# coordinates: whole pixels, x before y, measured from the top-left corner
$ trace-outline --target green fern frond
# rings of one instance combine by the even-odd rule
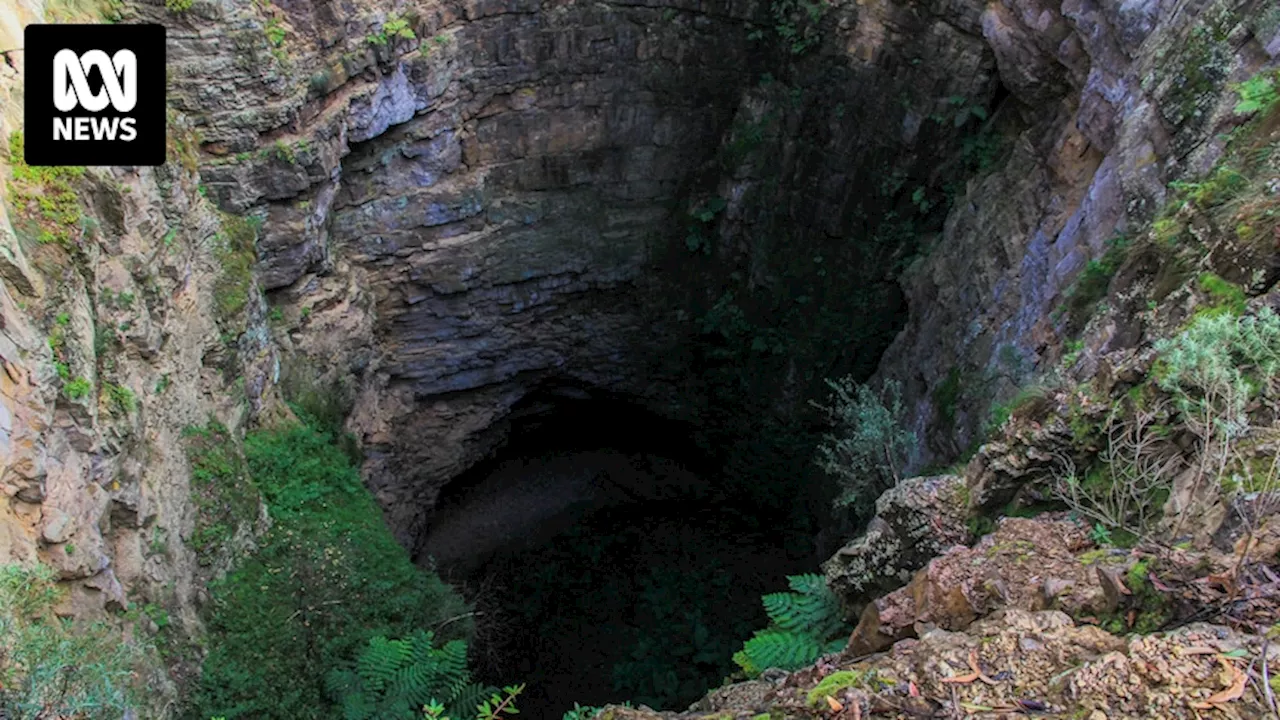
[[[467,667],[466,643],[457,639],[439,648],[433,648],[434,634],[420,631],[403,640],[391,640],[381,636],[372,638],[357,660],[355,672],[331,672],[327,686],[334,695],[341,698],[344,720],[390,720],[394,718],[418,718],[424,706],[435,703],[448,706],[451,716],[463,720],[476,717],[476,705],[483,701],[492,688],[472,685]]]
[[[476,716],[477,708],[496,692],[498,688],[478,683],[468,683],[457,690],[447,704],[449,716],[459,718],[471,718]]]
[[[785,670],[793,670],[798,669],[816,660],[821,654],[821,645],[811,635],[775,630],[759,631],[756,636],[746,642],[742,651],[746,663],[739,662],[740,666],[753,668],[757,673],[769,668],[779,668]]]
[[[801,575],[788,578],[795,593],[780,592],[762,596],[762,603],[773,624],[784,630],[809,634],[821,641],[841,632],[842,624],[838,599],[827,586],[821,575]]]
[[[795,592],[804,595],[811,595],[818,594],[827,590],[826,580],[823,575],[813,574],[801,574],[803,575],[787,576],[789,587]]]
[[[835,652],[843,648],[849,629],[842,620],[839,599],[827,586],[824,578],[819,574],[788,576],[788,582],[792,592],[773,593],[762,596],[762,603],[771,622],[770,627],[756,634],[733,659],[750,678],[771,667],[793,670],[813,662],[821,654]]]
[[[394,678],[397,671],[411,659],[411,646],[409,642],[400,640],[390,640],[385,637],[378,636],[371,639],[368,647],[358,659],[356,671],[363,689],[369,692],[380,693]]]

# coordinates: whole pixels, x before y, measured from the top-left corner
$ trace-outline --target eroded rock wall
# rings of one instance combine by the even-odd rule
[[[1030,127],[1017,138],[1005,165],[972,182],[949,216],[942,237],[902,278],[911,313],[905,329],[882,358],[877,378],[903,381],[913,427],[923,440],[914,468],[955,459],[982,438],[990,407],[1060,358],[1068,335],[1078,331],[1061,312],[1073,284],[1089,261],[1102,257],[1111,238],[1140,231],[1165,203],[1168,181],[1205,172],[1223,151],[1223,133],[1238,123],[1231,110],[1238,100],[1233,85],[1280,61],[1280,11],[1274,2],[1026,2],[1010,0],[988,3],[981,18],[983,36],[996,53],[1001,81],[1018,101]]]
[[[732,286],[792,288],[790,245],[855,245],[867,226],[865,188],[930,165],[933,151],[956,142],[953,126],[921,130],[923,119],[957,95],[985,105],[995,92],[994,60],[981,41],[976,6],[952,8],[836,5],[823,17],[824,41],[808,66],[787,79],[789,102],[760,89],[762,76],[788,66],[792,57],[776,50],[768,6],[742,2],[627,4],[549,3],[281,4],[260,9],[229,2],[198,2],[184,15],[143,10],[172,28],[175,103],[198,119],[204,142],[203,183],[225,209],[265,217],[259,273],[286,320],[284,344],[354,390],[352,421],[368,452],[367,475],[402,540],[411,541],[440,488],[500,442],[511,406],[546,381],[625,394],[671,415],[697,415],[698,373],[681,342],[693,331],[688,299],[705,306]],[[709,266],[688,270],[681,246],[687,210],[716,192],[729,200],[714,229],[721,245]],[[861,254],[867,275],[891,290],[894,247]],[[750,124],[769,126],[737,162],[725,163],[725,148]],[[403,19],[415,37],[378,37]],[[806,259],[798,280],[828,274]],[[890,112],[903,125],[885,133],[881,119]],[[775,363],[763,377],[784,378],[788,368]],[[793,391],[783,405],[802,405],[802,393]],[[828,371],[804,367],[811,383]]]
[[[209,598],[204,584],[227,565],[200,564],[191,545],[199,508],[187,459],[184,429],[217,420],[235,430],[250,422],[271,395],[278,358],[262,324],[265,310],[249,277],[240,314],[231,319],[220,311],[222,217],[199,193],[195,164],[177,162],[158,168],[90,168],[72,181],[76,219],[54,224],[40,200],[55,194],[6,152],[1,168],[6,176],[0,207],[0,470],[0,564],[47,564],[69,591],[57,612],[68,616],[146,626],[152,621],[134,611],[147,606],[155,616],[174,621],[170,632],[199,633],[198,607]],[[175,154],[195,152],[190,135],[176,122],[171,131]],[[39,239],[38,231],[52,224],[66,239]],[[234,540],[251,542],[252,528],[229,528]],[[6,114],[0,132],[7,138],[20,128]],[[10,89],[17,77],[0,73],[0,88]],[[157,707],[170,689],[155,685]]]

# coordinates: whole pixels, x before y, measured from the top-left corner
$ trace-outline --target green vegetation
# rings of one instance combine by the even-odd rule
[[[133,412],[136,408],[137,403],[136,396],[130,388],[123,386],[110,383],[103,383],[103,391],[112,407],[118,411],[127,414]]]
[[[194,3],[194,0],[165,0],[165,7],[169,12],[176,13],[184,13],[191,9]]]
[[[840,670],[824,677],[817,685],[807,692],[806,701],[811,708],[816,709],[827,710],[826,698],[838,696],[843,690],[848,688],[859,687],[877,691],[893,684],[891,680],[878,677],[874,670],[866,672],[855,670]]]
[[[70,399],[74,401],[81,400],[89,396],[92,389],[92,385],[89,380],[81,376],[77,377],[64,384],[63,389],[64,394]]]
[[[1251,401],[1261,393],[1271,389],[1280,377],[1280,319],[1270,308],[1264,308],[1255,315],[1243,317],[1227,314],[1202,315],[1194,319],[1188,328],[1173,338],[1158,342],[1155,346],[1161,357],[1155,374],[1159,386],[1173,395],[1177,409],[1202,432],[1226,443],[1247,431],[1249,424],[1246,412]]]
[[[1259,399],[1273,397],[1280,377],[1280,317],[1267,307],[1254,315],[1242,316],[1229,312],[1199,313],[1179,335],[1155,343],[1158,356],[1151,379],[1165,395],[1157,398],[1139,389],[1114,406],[1102,421],[1089,420],[1081,405],[1072,405],[1071,427],[1077,448],[1098,447],[1096,461],[1081,474],[1071,466],[1064,468],[1054,488],[1059,499],[1095,523],[1095,540],[1129,546],[1151,533],[1173,488],[1174,478],[1184,470],[1181,450],[1171,441],[1177,427],[1195,436],[1192,466],[1198,482],[1214,483],[1228,493],[1240,490],[1244,483],[1235,482],[1236,447],[1252,430],[1249,412]],[[1264,469],[1261,481],[1246,467],[1250,487],[1274,488],[1276,472]]]
[[[1218,314],[1243,315],[1246,309],[1247,297],[1241,288],[1213,273],[1205,272],[1198,277],[1198,287],[1210,298],[1210,304],[1197,309],[1197,314]]]
[[[801,55],[816,46],[821,40],[819,25],[829,5],[821,0],[771,0],[770,11],[774,25],[774,30],[786,50],[793,55]],[[762,36],[757,34],[752,37],[757,38]]]
[[[250,517],[259,492],[273,520],[271,527],[257,542],[257,551],[242,560],[232,572],[211,584],[212,606],[207,619],[208,651],[193,708],[196,717],[328,719],[337,711],[325,694],[324,677],[350,663],[374,636],[405,637],[419,630],[445,628],[457,637],[471,631],[464,601],[438,578],[415,567],[387,529],[379,509],[348,458],[330,435],[301,424],[251,432],[245,439],[242,461],[228,432],[216,426],[191,434],[197,450],[192,460],[194,485],[207,487],[210,502],[197,500],[202,517],[197,527],[225,526],[224,535],[242,518]]]
[[[832,393],[829,405],[812,404],[825,413],[836,430],[826,435],[818,449],[818,464],[827,473],[835,478],[842,491],[836,505],[843,506],[861,503],[860,513],[866,514],[879,494],[899,481],[899,470],[916,447],[916,435],[902,426],[901,386],[895,381],[888,381],[878,395],[867,386],[856,383],[848,376],[838,381],[827,381]]]
[[[214,300],[219,319],[226,322],[238,317],[248,304],[254,285],[253,271],[256,260],[256,237],[262,221],[258,216],[249,218],[225,213],[222,217],[223,232],[216,236],[215,256],[222,267],[222,272],[214,287]]]
[[[685,241],[686,248],[691,252],[700,252],[705,255],[710,255],[712,251],[712,244],[709,236],[710,230],[710,224],[720,212],[724,210],[727,204],[724,198],[715,195],[690,213],[691,220],[688,226]]]
[[[395,13],[391,13],[378,31],[368,34],[365,39],[367,43],[376,47],[382,47],[398,39],[409,40],[416,40],[417,36],[407,20]]]
[[[84,718],[88,720],[117,720],[144,699],[139,680],[144,654],[136,639],[126,643],[120,634],[100,624],[78,624],[56,617],[52,610],[61,597],[54,570],[46,566],[0,565],[0,716],[13,719],[60,718]]]
[[[433,632],[419,630],[403,640],[390,640],[382,636],[372,637],[352,667],[332,671],[325,681],[331,697],[340,703],[344,720],[413,720],[420,717],[423,707],[433,708],[426,717],[448,717],[464,720],[499,716],[494,710],[499,705],[505,712],[516,713],[515,706],[501,697],[494,697],[499,689],[472,682],[467,665],[467,647],[464,641],[455,639],[439,647],[435,646]],[[507,692],[512,699],[523,688],[507,688]]]
[[[227,429],[219,423],[212,421],[203,428],[193,427],[184,431],[188,461],[191,469],[192,497],[197,511],[194,530],[190,542],[201,565],[225,564],[234,551],[231,541],[238,534],[248,534],[258,515],[259,496],[249,477],[243,456]]]
[[[287,35],[287,30],[277,17],[270,17],[264,25],[264,33],[273,48],[282,48]]]
[[[722,575],[712,582],[707,582],[705,574],[668,568],[650,568],[640,582],[636,612],[643,622],[637,629],[629,629],[621,639],[630,647],[627,657],[613,666],[612,672],[614,689],[639,703],[659,707],[672,707],[685,698],[705,692],[708,677],[720,677],[736,644],[730,637],[713,631],[711,615],[714,611],[715,596],[723,597],[729,593],[729,577]]]
[[[525,685],[505,686],[500,694],[496,692],[476,706],[476,720],[499,720],[506,715],[513,715],[519,713],[514,704],[514,700],[524,689]],[[452,720],[444,714],[445,706],[438,703],[430,703],[424,709],[424,717],[428,720]]]
[[[953,366],[949,371],[944,381],[935,388],[932,398],[940,420],[949,428],[954,426],[958,402],[962,391],[961,382],[961,372],[958,366]]]
[[[575,702],[573,709],[568,711],[563,715],[562,720],[592,720],[600,710],[600,707],[588,706],[582,706]]]
[[[787,577],[792,591],[763,595],[762,602],[771,621],[769,627],[756,633],[733,658],[748,677],[755,677],[768,668],[792,670],[808,665],[823,654],[836,652],[843,648],[850,630],[841,619],[839,601],[820,575],[801,575]]]
[[[297,157],[294,147],[282,139],[278,139],[270,146],[263,149],[263,153],[278,160],[291,164],[297,163]]]
[[[15,131],[9,135],[8,147],[12,176],[9,184],[10,198],[16,229],[41,243],[54,243],[67,247],[74,245],[85,231],[85,217],[74,185],[84,176],[85,168],[68,166],[48,167],[31,167],[24,162],[24,134]]]
[[[1124,582],[1131,595],[1127,597],[1124,606],[1114,613],[1097,618],[1101,627],[1111,633],[1122,636],[1129,633],[1145,635],[1160,631],[1174,616],[1168,596],[1164,593],[1157,591],[1150,580],[1151,560],[1139,560],[1125,573]],[[1127,608],[1134,608],[1131,618]]]
[[[1241,98],[1234,108],[1235,113],[1246,114],[1252,114],[1256,113],[1265,114],[1275,107],[1280,100],[1280,73],[1273,70],[1259,73],[1242,83],[1236,88]]]
[[[1127,239],[1117,236],[1108,242],[1108,246],[1102,257],[1089,261],[1067,294],[1065,306],[1070,328],[1076,331],[1085,324],[1100,300],[1105,297],[1112,278],[1115,273],[1123,263],[1127,255],[1129,244]]]

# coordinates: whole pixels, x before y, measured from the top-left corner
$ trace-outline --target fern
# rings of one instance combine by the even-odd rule
[[[733,658],[749,677],[755,677],[767,668],[797,669],[811,663],[824,653],[836,652],[842,648],[849,629],[841,619],[838,598],[827,587],[823,576],[810,574],[787,577],[792,592],[771,593],[762,597],[762,603],[771,622],[769,627],[756,633]]]
[[[326,682],[330,694],[341,699],[344,720],[389,720],[395,718],[410,719],[420,717],[421,708],[429,705],[447,708],[450,716],[462,720],[476,717],[478,708],[498,689],[472,682],[466,661],[466,643],[456,639],[440,647],[434,647],[434,634],[428,631],[419,631],[404,639],[372,638],[351,669],[331,673]]]

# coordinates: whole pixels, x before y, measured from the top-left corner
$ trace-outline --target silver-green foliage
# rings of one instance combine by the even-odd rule
[[[916,434],[904,427],[901,385],[895,381],[887,381],[879,395],[867,385],[854,382],[852,378],[846,377],[836,381],[826,381],[832,392],[827,405],[813,404],[826,413],[835,430],[825,435],[818,449],[818,464],[827,473],[835,478],[842,490],[836,505],[845,506],[858,502],[870,505],[880,493],[900,480],[899,472],[917,444]]]
[[[1198,316],[1181,334],[1155,344],[1161,363],[1157,376],[1159,386],[1171,394],[1189,426],[1205,439],[1229,442],[1243,435],[1250,427],[1246,412],[1250,403],[1261,394],[1271,394],[1280,376],[1280,318],[1268,307],[1254,315],[1241,317],[1228,313],[1211,313]]]
[[[849,629],[841,619],[839,600],[827,586],[823,576],[810,574],[788,577],[792,592],[771,593],[762,597],[762,602],[771,622],[770,626],[756,633],[733,658],[749,677],[755,677],[768,668],[792,670],[808,665],[825,653],[836,652],[843,648]]]
[[[0,569],[0,717],[10,720],[24,720],[40,718],[77,718],[118,720],[133,703],[135,690],[131,682],[140,656],[136,646],[122,641],[119,634],[102,625],[73,625],[72,621],[56,618],[51,610],[60,597],[53,570],[42,565],[29,568],[16,565],[2,565]]]

